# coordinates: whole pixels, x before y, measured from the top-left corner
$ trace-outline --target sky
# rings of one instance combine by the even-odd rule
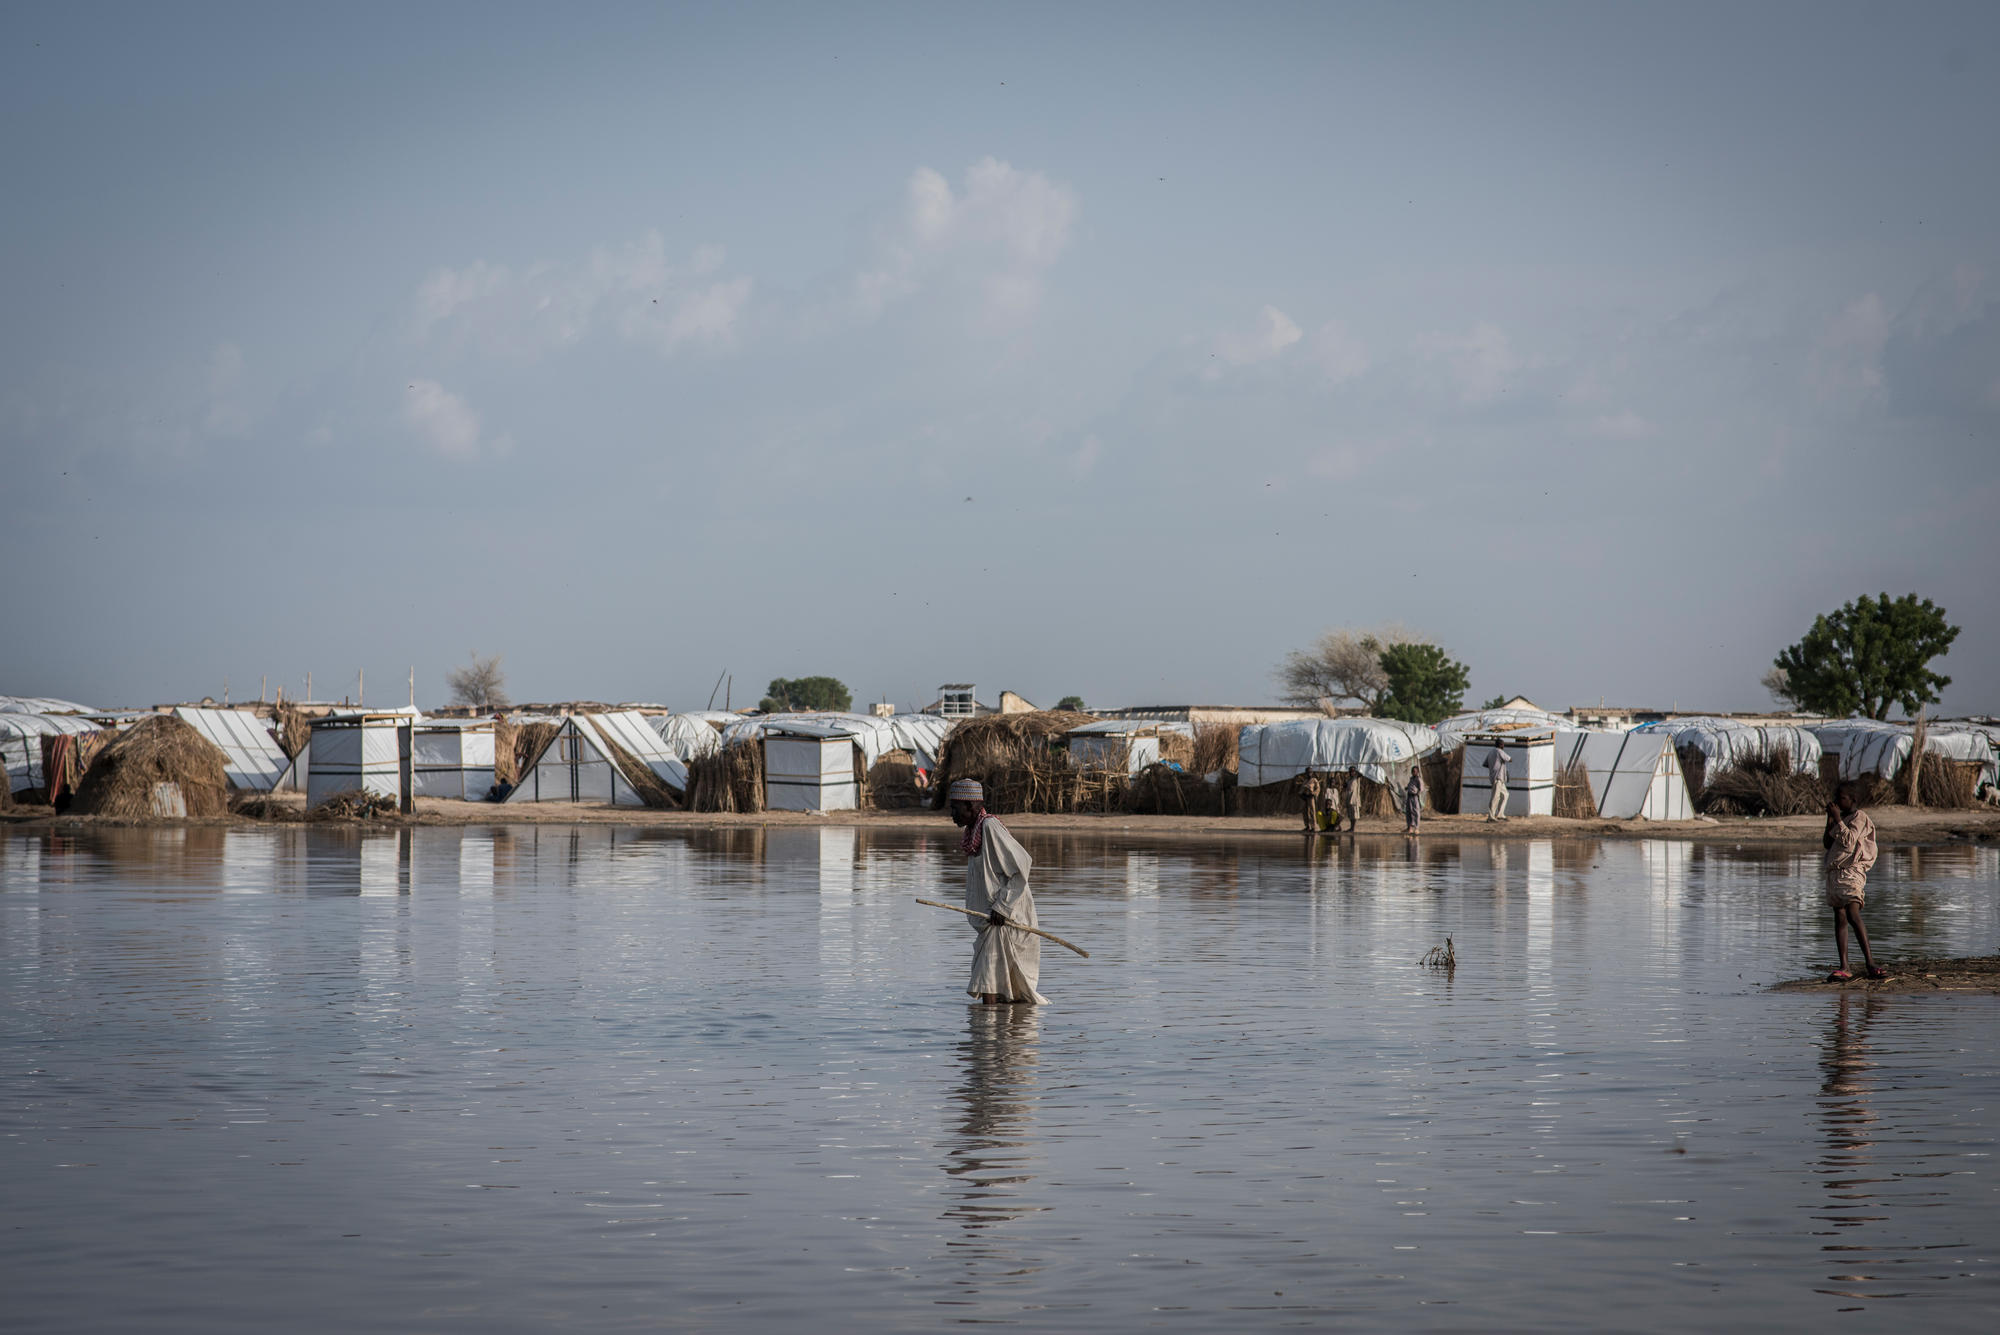
[[[1918,592],[1960,625],[1941,712],[2000,711],[2000,6],[1679,3],[1455,5],[11,6],[0,24],[0,494],[10,570],[0,581],[0,693],[61,696],[104,707],[273,690],[392,703],[442,704],[450,667],[498,652],[516,700],[587,699],[752,704],[773,676],[835,675],[861,700],[924,705],[943,681],[1102,705],[1270,702],[1276,662],[1330,627],[1405,623],[1471,667],[1470,697],[1741,711],[1770,705],[1758,678],[1818,615],[1862,594]]]

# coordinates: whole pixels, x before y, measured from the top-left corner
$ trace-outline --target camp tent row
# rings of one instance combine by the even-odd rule
[[[762,744],[764,752],[765,806],[776,811],[830,811],[858,808],[862,782],[867,771],[891,751],[908,751],[921,769],[932,769],[953,720],[926,714],[878,716],[829,711],[743,716],[726,725],[721,737],[723,747]]]
[[[1644,724],[1633,730],[1642,733],[1662,733],[1670,737],[1675,748],[1692,747],[1701,752],[1711,775],[1723,767],[1755,761],[1767,761],[1781,752],[1789,756],[1793,771],[1816,775],[1820,769],[1822,743],[1813,730],[1802,726],[1785,724],[1751,724],[1739,720],[1708,716],[1685,716]]]
[[[1812,729],[1828,756],[1838,756],[1838,774],[1843,780],[1873,775],[1891,779],[1908,760],[1914,749],[1914,731],[1911,726],[1868,719],[1845,719],[1817,725]],[[1980,763],[1982,782],[1991,783],[1995,781],[1996,739],[2000,739],[2000,730],[1976,723],[1942,722],[1926,726],[1926,754],[1959,761]]]

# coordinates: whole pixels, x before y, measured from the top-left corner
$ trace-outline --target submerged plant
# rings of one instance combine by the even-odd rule
[[[1455,970],[1456,962],[1455,950],[1451,936],[1447,936],[1445,943],[1441,946],[1432,948],[1419,960],[1420,966],[1448,970]]]

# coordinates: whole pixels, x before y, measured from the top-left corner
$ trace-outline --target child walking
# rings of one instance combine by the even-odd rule
[[[1828,804],[1826,829],[1823,836],[1825,900],[1833,912],[1835,937],[1839,958],[1838,968],[1827,977],[1829,982],[1851,981],[1846,930],[1851,925],[1864,958],[1867,978],[1888,978],[1888,973],[1874,962],[1860,911],[1865,901],[1866,877],[1877,858],[1877,841],[1872,819],[1858,807],[1852,782],[1843,782],[1837,787],[1834,801]]]

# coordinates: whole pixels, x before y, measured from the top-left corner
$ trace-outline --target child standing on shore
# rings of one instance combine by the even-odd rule
[[[1823,867],[1825,901],[1833,912],[1835,937],[1839,958],[1838,968],[1827,977],[1829,982],[1851,981],[1846,930],[1851,924],[1864,958],[1867,978],[1886,978],[1889,974],[1875,963],[1859,912],[1865,901],[1866,878],[1877,858],[1876,832],[1871,818],[1858,807],[1852,782],[1843,782],[1837,787],[1834,801],[1828,804],[1823,844],[1825,850]]]

